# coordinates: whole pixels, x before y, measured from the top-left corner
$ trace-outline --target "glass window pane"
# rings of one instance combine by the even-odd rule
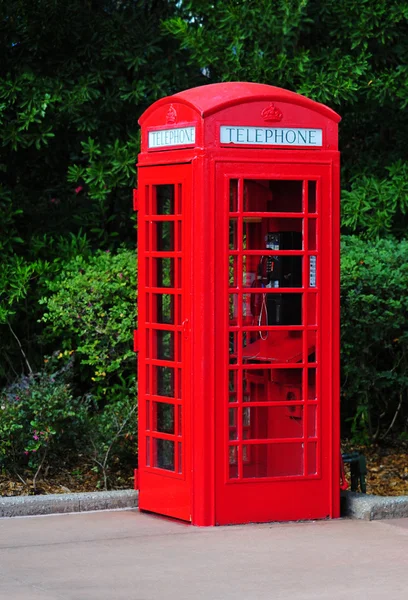
[[[229,422],[229,438],[230,440],[234,440],[238,439],[237,418],[237,409],[233,408],[229,408],[229,417],[228,415]]]
[[[317,474],[317,464],[318,466],[317,459],[317,443],[311,442],[309,442],[307,446],[308,466],[308,475],[313,475]]]
[[[150,394],[150,366],[148,365],[146,365],[146,375],[145,386],[146,394]]]
[[[316,399],[316,368],[311,368],[309,369],[308,370],[308,399],[312,399],[312,400]]]
[[[252,407],[248,406],[243,409],[242,420],[245,431],[244,439],[268,439],[299,438],[303,438],[303,406],[299,405],[288,405],[286,406],[260,406]]]
[[[178,473],[181,474],[182,472],[182,444],[183,443],[179,442],[177,444],[178,451],[177,449],[178,455]]]
[[[170,367],[158,366],[153,366],[153,381],[155,385],[157,395],[170,397],[174,397],[174,369]]]
[[[230,364],[235,364],[237,363],[238,353],[238,338],[239,334],[236,332],[230,332],[229,335],[229,360]]]
[[[289,250],[303,250],[303,218],[270,218],[274,215],[270,217],[249,217],[247,216],[243,218],[243,250],[278,250],[282,251]]]
[[[174,405],[160,402],[160,403],[155,402],[153,405],[155,414],[155,430],[159,432],[171,434],[175,433]]]
[[[181,221],[177,221],[177,251],[182,251],[182,223]]]
[[[165,185],[160,185],[154,186],[155,190],[155,197],[153,200],[153,204],[154,204],[152,212],[153,214],[164,215],[174,215],[174,185],[167,184]]]
[[[236,479],[238,476],[238,447],[236,446],[230,446],[228,450],[229,450],[228,456],[229,468],[229,478],[232,479]]]
[[[171,331],[153,330],[153,336],[156,338],[154,346],[156,347],[156,351],[153,357],[162,360],[174,360],[174,339],[175,333]]]
[[[182,436],[183,432],[182,423],[182,407],[180,404],[178,407],[178,430],[177,434],[178,436]]]
[[[316,361],[316,331],[308,331],[307,335],[308,345],[307,356],[308,354],[308,362],[311,363],[315,363]]]
[[[307,433],[308,437],[316,437],[317,433],[317,406],[312,405],[308,405],[307,409],[308,415],[308,422]]]
[[[179,400],[182,399],[183,387],[182,373],[182,369],[177,369],[177,373],[178,377],[177,378],[178,382],[177,389],[177,396],[176,396]]]
[[[286,212],[301,213],[303,209],[303,182],[290,180],[244,180],[244,212]]]
[[[174,287],[174,259],[170,258],[158,258],[152,259],[153,265],[153,279],[152,283],[153,287]]]
[[[258,331],[244,331],[242,339],[243,352],[243,360],[247,363],[267,362],[276,363],[294,363],[302,361],[303,353],[303,335],[301,331],[287,331],[283,330],[275,331],[261,329]],[[310,351],[314,351],[314,344]]]
[[[243,274],[242,282],[243,286],[248,287],[277,288],[289,288],[302,287],[302,256],[281,256],[265,255],[263,256],[243,256]]]
[[[169,440],[159,439],[154,439],[154,466],[160,468],[172,471],[174,471],[174,442]]]
[[[275,444],[254,444],[250,446],[243,446],[243,452],[247,454],[249,460],[243,461],[243,478],[302,476],[304,472],[304,447],[303,443],[277,443]]]
[[[178,189],[177,208],[177,214],[182,214],[182,199],[183,201],[182,195],[183,193],[182,184],[178,184]]]
[[[153,250],[162,251],[174,251],[174,222],[166,221],[161,221],[159,222],[155,222],[154,225],[156,244],[156,248],[152,248]]]
[[[316,236],[317,223],[316,219],[310,218],[309,217],[308,224],[308,249],[311,250],[316,250],[317,248],[317,234]]]
[[[288,293],[284,294],[276,293],[268,293],[265,287],[265,292],[244,294],[242,298],[242,308],[244,320],[244,324],[261,326],[290,325],[302,325],[302,294],[294,293]]]
[[[302,401],[302,368],[286,369],[243,369],[243,400],[245,403],[250,402],[269,402]]]
[[[230,256],[229,259],[229,287],[238,287],[239,278],[238,275],[238,257],[236,256]]]
[[[150,401],[146,401],[146,430],[150,430]]]
[[[146,251],[149,251],[150,247],[150,222],[146,222],[145,227],[145,247]]]
[[[233,250],[237,250],[238,248],[238,219],[236,218],[231,218],[229,222],[229,249]]]
[[[152,322],[163,324],[174,324],[174,296],[169,294],[153,294],[153,307],[155,314],[153,314]]]
[[[308,212],[311,213],[316,213],[316,205],[317,207],[316,198],[316,181],[309,181],[308,184]]]
[[[272,194],[268,180],[244,180],[243,199],[243,208],[244,212],[269,212],[271,209]]]
[[[233,403],[237,402],[238,399],[237,394],[238,390],[237,385],[237,377],[238,371],[233,370],[229,370],[229,402],[233,402]]]
[[[229,208],[230,212],[237,212],[238,208],[238,180],[235,180],[235,179],[230,181],[230,206]]]
[[[229,315],[230,323],[232,324],[236,324],[238,317],[238,295],[236,294],[230,294],[229,297]]]
[[[151,445],[150,443],[151,439],[150,437],[146,437],[146,466],[150,466],[151,464],[150,449]]]
[[[316,325],[317,323],[317,316],[316,309],[317,297],[316,293],[310,293],[308,294],[307,305],[308,321],[308,325]]]
[[[180,259],[177,259],[177,280],[176,287],[180,289],[182,288],[182,259],[178,258]]]

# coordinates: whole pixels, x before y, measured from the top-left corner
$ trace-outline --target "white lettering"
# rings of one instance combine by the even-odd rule
[[[220,126],[220,143],[225,144],[281,146],[312,146],[321,147],[323,143],[322,129],[301,128],[297,129],[273,127],[269,128],[259,127],[248,127]]]
[[[195,126],[188,127],[163,130],[149,131],[148,134],[148,149],[171,146],[192,145],[195,144]]]

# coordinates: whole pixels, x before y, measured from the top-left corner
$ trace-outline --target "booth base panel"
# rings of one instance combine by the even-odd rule
[[[340,490],[332,503],[327,485],[322,485],[321,479],[301,482],[252,483],[248,484],[226,484],[216,504],[216,525],[226,525],[252,523],[315,520],[338,518],[340,514]]]
[[[191,522],[190,488],[185,481],[181,480],[173,479],[164,475],[159,475],[148,473],[141,475],[139,470],[139,509],[145,511],[189,522]]]

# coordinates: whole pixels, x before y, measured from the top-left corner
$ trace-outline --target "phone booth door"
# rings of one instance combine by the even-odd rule
[[[330,200],[331,172],[329,165],[283,164],[270,163],[250,165],[218,164],[217,185],[221,197],[217,201],[217,255],[220,259],[216,289],[220,290],[217,321],[219,325],[216,364],[217,395],[216,400],[216,484],[215,519],[218,524],[257,521],[323,518],[332,514],[332,394],[330,333],[332,313],[331,216]]]
[[[140,208],[138,216],[139,289],[138,302],[139,370],[138,380],[140,509],[154,512],[185,520],[191,521],[190,456],[190,396],[188,384],[188,376],[190,371],[188,329],[189,309],[189,259],[186,250],[190,243],[189,208],[191,189],[191,164],[174,166],[146,167],[139,168],[139,188]]]

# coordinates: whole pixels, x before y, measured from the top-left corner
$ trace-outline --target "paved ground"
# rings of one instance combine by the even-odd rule
[[[0,600],[123,600],[279,600],[283,599],[300,600],[397,600],[408,599],[408,519],[369,522],[350,520],[324,522],[238,526],[201,529],[130,510],[124,511],[6,519],[0,519]]]

